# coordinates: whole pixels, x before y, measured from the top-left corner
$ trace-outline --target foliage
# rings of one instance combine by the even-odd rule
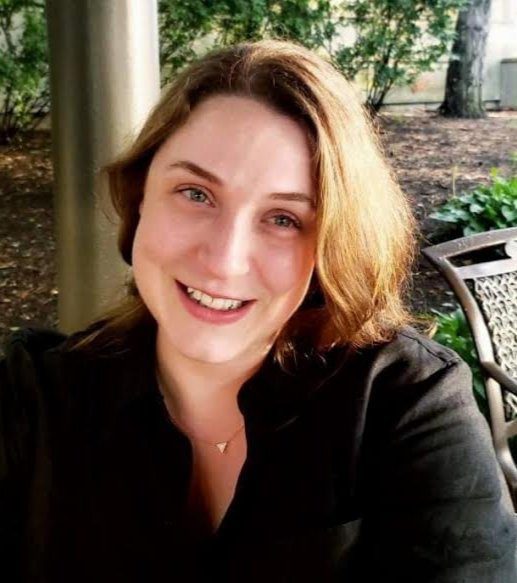
[[[494,229],[513,227],[517,222],[517,175],[507,179],[499,175],[498,170],[491,170],[492,183],[487,186],[479,186],[471,192],[462,194],[449,200],[429,217],[455,225],[465,236]]]
[[[376,111],[381,105],[388,91],[395,84],[411,82],[419,72],[430,68],[443,52],[452,35],[451,14],[464,0],[214,0],[159,0],[160,53],[163,79],[166,83],[175,72],[207,49],[246,40],[265,38],[284,38],[293,40],[327,55],[346,76],[353,77],[362,72],[367,71],[367,102]],[[30,129],[49,108],[48,60],[43,0],[0,0],[0,94],[3,98],[0,113],[0,141],[10,141],[19,130]],[[355,27],[355,41],[348,46],[341,38],[351,26]]]
[[[193,60],[196,56],[195,44],[211,32],[213,24],[213,19],[217,11],[218,0],[207,2],[203,0],[159,0],[159,13],[158,17],[160,42],[160,60],[163,78],[166,83],[176,70],[180,68],[185,64]]]
[[[368,105],[376,111],[380,109],[388,92],[394,85],[409,84],[415,80],[419,73],[431,70],[440,57],[445,54],[454,36],[454,11],[464,4],[464,0],[351,0],[344,3],[349,23],[354,27],[356,38],[352,45],[340,48],[334,55],[334,59],[340,68],[348,77],[353,78],[362,71],[367,73],[366,85]]]
[[[176,70],[194,58],[196,53],[215,46],[225,46],[236,42],[266,38],[287,38],[323,53],[350,79],[366,72],[366,100],[371,109],[377,110],[381,107],[388,92],[395,84],[412,83],[420,72],[429,70],[445,52],[454,34],[454,11],[466,0],[214,0],[208,3],[201,0],[160,0],[160,23],[162,68],[167,81]],[[351,36],[356,37],[351,43],[345,40]]]
[[[473,377],[473,384],[474,394],[478,405],[483,414],[488,418],[488,407],[483,378],[470,329],[465,317],[464,313],[460,308],[449,314],[433,310],[435,317],[435,323],[436,327],[433,339],[445,346],[452,349],[468,364],[471,369]]]
[[[261,0],[226,0],[223,4],[225,8],[221,15],[219,22],[221,30],[220,42],[225,45],[246,40],[253,40],[266,37],[271,38],[288,38],[299,42],[309,48],[315,49],[325,46],[336,33],[336,23],[333,17],[331,0]]]
[[[2,97],[0,111],[0,142],[10,142],[18,132],[30,129],[36,125],[40,117],[48,111],[50,103],[46,30],[43,3],[27,0],[0,0],[0,93]]]
[[[324,47],[336,33],[336,27],[332,17],[331,0],[213,0],[209,2],[202,0],[159,0],[160,50],[163,80],[168,81],[173,76],[174,72],[194,59],[199,53],[216,46],[226,46],[234,43],[265,38],[284,38],[296,41],[310,48]]]

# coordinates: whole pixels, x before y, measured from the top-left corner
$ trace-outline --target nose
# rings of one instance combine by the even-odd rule
[[[227,279],[248,274],[250,267],[250,254],[252,246],[252,229],[245,217],[234,216],[221,219],[213,222],[211,229],[207,230],[199,250],[199,258],[204,269],[211,275],[220,279]]]

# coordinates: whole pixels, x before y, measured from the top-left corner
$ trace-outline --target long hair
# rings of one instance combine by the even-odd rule
[[[414,256],[415,242],[415,222],[408,203],[383,158],[375,133],[354,89],[329,62],[301,46],[288,41],[264,40],[239,44],[211,52],[182,70],[163,94],[134,142],[122,156],[105,168],[112,203],[120,219],[118,246],[123,259],[131,266],[132,249],[147,172],[153,156],[168,137],[184,124],[197,104],[209,97],[222,94],[251,97],[294,119],[306,130],[313,152],[313,171],[316,185],[317,239],[315,274],[306,298],[278,335],[275,344],[275,354],[282,362],[290,354],[295,354],[298,339],[318,350],[334,345],[345,345],[356,348],[389,340],[396,331],[411,320],[403,301],[404,289]],[[94,348],[116,344],[130,332],[145,324],[153,326],[153,319],[139,295],[135,285],[131,283],[125,300],[97,323],[79,343],[80,348]]]

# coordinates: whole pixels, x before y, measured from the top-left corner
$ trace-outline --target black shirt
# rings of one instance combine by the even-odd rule
[[[192,529],[187,507],[192,458],[190,442],[170,421],[154,377],[153,337],[125,351],[92,356],[67,350],[64,337],[56,333],[28,330],[15,335],[0,366],[0,580],[8,582],[184,582],[217,581],[247,583],[360,582],[365,581],[510,583],[517,580],[515,569],[516,523],[503,490],[487,426],[475,405],[468,367],[453,353],[407,328],[388,344],[353,352],[335,348],[323,359],[313,354],[301,359],[295,374],[284,372],[269,355],[258,373],[241,387],[237,400],[245,420],[247,455],[232,501],[216,533],[200,540]]]

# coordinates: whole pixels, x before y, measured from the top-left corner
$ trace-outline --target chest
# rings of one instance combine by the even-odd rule
[[[189,491],[189,510],[198,529],[207,534],[215,532],[221,523],[235,495],[235,489],[246,458],[247,447],[244,433],[241,433],[238,437],[230,442],[223,454],[216,446],[192,442],[192,470]]]
[[[193,565],[206,564],[198,557],[199,549],[186,534],[193,524],[185,510],[187,499],[199,520],[199,533],[213,533],[222,523],[224,527],[217,536],[217,560],[224,563],[224,557],[232,557],[228,569],[239,556],[239,580],[264,581],[269,573],[291,573],[294,565],[304,575],[333,564],[327,553],[342,547],[349,535],[340,525],[351,519],[337,501],[342,498],[343,484],[336,484],[335,461],[343,469],[343,455],[335,456],[322,434],[301,420],[270,436],[232,441],[223,455],[214,447],[188,446],[188,441],[167,426],[151,423],[147,431],[137,431],[138,425],[131,423],[102,442],[102,447],[88,440],[70,447],[70,457],[56,459],[55,467],[65,465],[69,471],[54,481],[50,513],[52,526],[51,565],[68,577],[52,576],[51,581],[69,580],[70,573],[84,573],[91,580],[100,580],[92,570],[102,567],[107,579],[117,580],[115,574],[128,574],[124,581],[159,581],[185,567],[188,577],[180,580],[193,581],[190,571]],[[256,556],[264,557],[263,569],[255,578],[240,578],[246,569],[256,572]],[[316,576],[311,579],[295,578],[291,580],[319,580]]]

